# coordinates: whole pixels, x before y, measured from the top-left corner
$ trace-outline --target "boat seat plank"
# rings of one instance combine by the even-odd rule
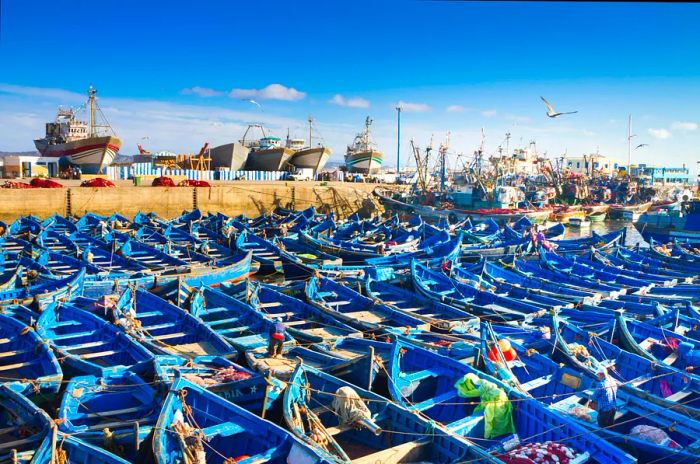
[[[677,360],[679,356],[677,352],[674,352],[670,354],[665,358],[664,357],[663,362],[666,364],[671,365]]]
[[[670,401],[679,402],[685,398],[693,393],[692,391],[685,390],[681,390],[677,392],[676,392],[665,398],[666,400]]]
[[[111,350],[107,350],[109,351],[101,351],[89,353],[85,353],[78,356],[82,359],[90,359],[100,357],[104,357],[111,356],[115,354],[119,353],[119,351]]]
[[[643,349],[648,351],[651,347],[656,341],[656,340],[652,338],[648,338],[639,343],[639,346]]]
[[[411,407],[411,409],[416,409],[420,411],[427,409],[433,406],[441,403],[446,402],[456,397],[456,390],[451,390],[437,396],[418,403],[414,403]]]
[[[8,358],[17,356],[22,355],[28,353],[34,353],[34,350],[19,350],[15,351],[10,351],[0,352],[0,358]]]
[[[37,361],[36,359],[32,359],[32,360],[24,362],[11,364],[4,365],[0,365],[0,371],[6,371],[20,368],[29,366],[33,364]]]
[[[407,462],[419,462],[425,460],[428,450],[428,440],[417,440],[408,442],[354,459],[352,460],[352,464],[373,464],[377,463],[388,464],[397,464]]]
[[[411,383],[416,382],[427,379],[427,378],[436,377],[440,375],[440,373],[435,371],[429,370],[425,370],[417,371],[410,373],[401,373],[400,378]]]
[[[548,376],[539,377],[531,380],[525,383],[521,384],[521,388],[526,391],[530,391],[547,384],[552,380],[552,375],[546,375]]]
[[[216,436],[231,436],[245,431],[245,429],[240,425],[229,422],[222,423],[207,427],[202,430],[203,435],[209,438]]]

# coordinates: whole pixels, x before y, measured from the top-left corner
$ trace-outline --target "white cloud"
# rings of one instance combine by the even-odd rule
[[[670,131],[664,128],[648,128],[648,133],[653,137],[657,139],[667,139],[671,137],[672,135]]]
[[[401,99],[395,106],[401,107],[403,112],[424,112],[429,110],[430,106],[424,103],[406,102]]]
[[[181,90],[180,93],[187,95],[196,95],[202,97],[210,97],[219,96],[224,94],[224,92],[217,90],[209,88],[197,86],[186,88]]]
[[[271,84],[261,89],[234,89],[229,93],[229,97],[236,98],[267,100],[297,101],[306,98],[306,93],[290,87],[275,83],[276,84]]]
[[[676,130],[685,131],[696,131],[698,128],[698,123],[693,122],[689,122],[677,121],[671,125],[672,129]]]
[[[525,116],[521,116],[513,114],[507,114],[505,117],[506,120],[511,121],[518,123],[528,123],[532,121],[530,117]],[[493,114],[489,113],[489,115],[485,114],[483,116],[490,117],[496,114],[495,110],[493,110]]]
[[[460,105],[451,105],[446,108],[447,113],[448,112],[453,112],[451,113],[461,112],[465,111],[465,107],[464,107]]]
[[[493,109],[491,109],[487,110],[481,111],[482,116],[489,118],[495,116],[497,113],[497,111]]]
[[[347,98],[339,94],[337,94],[328,102],[335,105],[356,108],[367,108],[370,106],[370,102],[364,98],[358,97],[351,97]]]
[[[85,93],[78,93],[62,89],[46,88],[22,86],[0,83],[0,93],[5,93],[30,97],[39,97],[64,100],[64,101],[87,98],[87,87]]]

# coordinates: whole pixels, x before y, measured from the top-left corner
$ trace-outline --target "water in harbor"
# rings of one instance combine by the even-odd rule
[[[592,231],[602,234],[618,230],[625,227],[627,231],[625,245],[630,246],[634,246],[638,244],[647,245],[641,235],[631,223],[627,221],[617,220],[607,220],[603,222],[592,222],[590,228],[580,229],[569,227],[566,228],[566,232],[564,238],[568,238],[572,239],[590,236]]]

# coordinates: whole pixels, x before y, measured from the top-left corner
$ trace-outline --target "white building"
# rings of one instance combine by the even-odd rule
[[[564,166],[573,172],[580,174],[591,176],[596,175],[603,175],[610,176],[614,175],[617,171],[619,164],[616,160],[599,154],[592,154],[579,157],[567,157]]]

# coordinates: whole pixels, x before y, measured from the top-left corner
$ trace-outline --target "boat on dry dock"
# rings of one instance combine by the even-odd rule
[[[382,165],[384,154],[375,149],[375,144],[371,141],[370,127],[372,123],[372,119],[368,116],[365,122],[365,127],[362,133],[357,134],[352,144],[347,147],[345,158],[345,165],[348,171],[352,173],[373,174],[378,172]]]
[[[75,110],[59,108],[55,121],[46,124],[46,135],[42,138],[34,141],[36,147],[43,157],[59,159],[66,157],[71,164],[78,165],[83,173],[102,173],[113,160],[121,146],[121,141],[114,133],[108,123],[99,126],[96,119],[98,113],[103,114],[97,106],[95,89],[90,86],[88,93],[89,123],[78,120]]]

